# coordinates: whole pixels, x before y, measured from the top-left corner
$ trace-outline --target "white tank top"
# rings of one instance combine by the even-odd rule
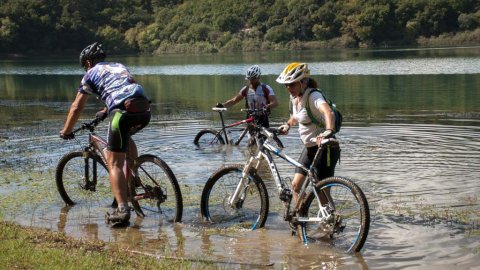
[[[292,107],[292,113],[294,118],[299,124],[299,128],[298,128],[301,140],[306,147],[310,147],[315,145],[317,143],[309,141],[314,138],[324,131],[325,131],[325,121],[323,115],[319,109],[321,105],[326,102],[321,93],[315,91],[309,95],[310,91],[314,89],[308,87],[305,92],[301,97],[300,101],[296,98],[291,97]],[[317,125],[313,123],[308,115],[306,108],[307,96],[309,96],[310,101],[310,112],[314,115],[315,119],[321,123],[321,126],[317,126]]]

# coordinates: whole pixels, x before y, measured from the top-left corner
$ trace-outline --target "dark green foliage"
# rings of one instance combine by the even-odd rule
[[[450,35],[463,31],[473,31],[480,26],[480,2],[473,0],[351,0],[347,1],[325,0],[182,0],[104,0],[100,1],[82,0],[2,0],[0,7],[0,53],[38,53],[57,54],[63,52],[77,52],[95,40],[101,40],[110,53],[143,52],[160,52],[166,48],[206,48],[210,51],[247,50],[265,48],[288,48],[295,44],[301,46],[302,42],[328,42],[350,47],[369,47],[393,45],[414,45],[418,39]]]

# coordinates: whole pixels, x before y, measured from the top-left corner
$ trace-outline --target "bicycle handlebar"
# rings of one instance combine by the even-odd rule
[[[73,131],[72,134],[74,134],[80,131],[88,129],[91,133],[92,132],[96,129],[95,128],[102,120],[98,118],[96,118],[88,122],[82,123],[81,126]]]
[[[278,135],[280,135],[282,134],[279,128],[269,128],[261,127],[260,129],[262,134],[266,136],[268,139],[272,139],[273,140],[277,143],[280,148],[284,148],[284,146],[282,142],[278,139]]]
[[[227,111],[227,108],[213,107],[212,110],[215,111],[219,112],[226,111]]]
[[[250,115],[255,116],[259,116],[263,115],[268,112],[264,109],[241,109],[242,112],[246,112]]]
[[[322,139],[322,140],[320,144],[320,145],[333,144],[337,144],[340,142],[337,139],[333,138],[330,138],[326,139]],[[311,142],[315,142],[316,144],[317,140],[316,138],[314,138],[310,139]]]

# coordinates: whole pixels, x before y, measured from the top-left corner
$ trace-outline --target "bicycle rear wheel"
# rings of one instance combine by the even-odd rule
[[[129,186],[132,205],[137,214],[142,216],[149,215],[158,216],[161,221],[172,222],[180,222],[182,218],[183,208],[183,202],[180,188],[176,178],[172,171],[166,163],[158,157],[151,155],[142,155],[135,160],[135,164],[132,170],[137,173],[137,177],[129,177]]]
[[[329,177],[317,183],[316,189],[328,213],[331,214],[330,219],[323,221],[312,221],[300,222],[298,226],[299,236],[305,244],[317,244],[328,243],[336,248],[349,252],[356,252],[360,251],[364,244],[368,235],[370,220],[370,215],[368,203],[364,194],[358,186],[349,179],[338,177]],[[317,218],[322,216],[320,213],[320,202],[312,190],[305,198],[298,213],[299,217]]]
[[[194,144],[201,147],[205,147],[214,145],[225,144],[225,140],[222,137],[217,131],[210,129],[204,129],[197,133],[197,134],[194,139]]]
[[[109,179],[109,173],[102,159],[97,155],[90,152],[71,152],[62,157],[59,162],[56,169],[56,182],[57,188],[64,202],[69,205],[79,204],[93,206],[111,206],[115,203],[111,191]]]
[[[230,205],[228,201],[235,191],[242,177],[242,173],[243,165],[233,165],[221,168],[210,177],[206,183],[202,193],[201,202],[201,212],[204,219],[218,225],[224,226],[235,225],[239,224],[242,228],[255,229],[263,227],[267,219],[269,204],[267,191],[263,182],[258,175],[251,173],[248,176],[249,181],[248,186],[244,188],[241,197],[244,197],[235,205]]]

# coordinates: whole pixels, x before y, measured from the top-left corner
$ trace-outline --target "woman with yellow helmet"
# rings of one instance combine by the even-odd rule
[[[310,77],[310,72],[306,63],[290,63],[282,72],[275,81],[284,85],[290,94],[291,107],[289,120],[279,128],[283,134],[288,134],[290,127],[298,124],[300,137],[305,147],[299,159],[299,163],[309,168],[318,149],[318,144],[312,139],[316,139],[318,143],[323,139],[334,137],[335,132],[335,115],[321,92],[317,90],[318,85],[316,81]],[[334,170],[337,162],[340,156],[340,148],[338,144],[329,146],[327,153],[323,153],[321,158],[315,166],[320,180],[334,175]],[[296,202],[298,195],[306,176],[306,172],[301,169],[297,168],[292,183],[293,194]],[[311,117],[315,117],[316,121],[312,121]]]

